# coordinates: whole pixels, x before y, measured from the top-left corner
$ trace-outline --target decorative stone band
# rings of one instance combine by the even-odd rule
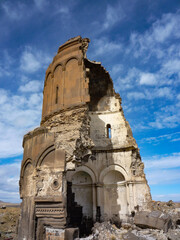
[[[35,211],[36,217],[42,217],[55,218],[59,218],[63,219],[67,216],[64,215],[66,215],[63,203],[62,202],[62,198],[60,197],[55,197],[53,198],[36,198],[35,200],[36,204]]]
[[[46,217],[44,216],[49,217],[63,218],[65,217],[65,213],[63,208],[59,208],[47,207],[37,207],[36,205],[36,211],[35,209],[36,215],[36,217]]]

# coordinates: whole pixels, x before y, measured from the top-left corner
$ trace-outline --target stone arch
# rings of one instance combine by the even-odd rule
[[[105,169],[103,170],[100,176],[100,178],[103,184],[103,190],[104,214],[104,219],[110,219],[113,221],[117,221],[117,224],[120,224],[120,216],[124,215],[125,217],[128,212],[127,199],[127,190],[126,186],[127,174],[125,170],[120,166],[116,165],[112,165]]]
[[[80,58],[76,56],[72,56],[71,58],[67,59],[64,63],[65,70],[66,70],[66,66],[68,63],[69,62],[74,59],[78,61],[78,65],[81,65],[82,61],[82,58]]]
[[[79,60],[77,57],[73,57],[69,59],[68,59],[65,64],[64,87],[64,105],[69,105],[77,103],[81,103],[81,97],[82,79],[82,70],[80,65],[79,67]],[[73,90],[76,89],[76,91]]]
[[[43,95],[43,108],[42,115],[44,116],[50,113],[51,108],[52,104],[52,80],[53,80],[52,76],[52,72],[50,71],[47,75],[44,86]]]
[[[28,158],[24,165],[22,170],[22,174],[20,186],[21,197],[24,196],[33,196],[34,194],[34,181],[33,179],[34,167],[31,160],[29,159]]]
[[[82,166],[78,167],[73,175],[70,176],[68,180],[68,181],[72,182],[72,178],[75,173],[80,172],[81,171],[85,172],[90,175],[90,176],[92,180],[92,182],[93,184],[97,182],[97,179],[95,174],[92,169],[86,166]]]
[[[54,79],[52,89],[53,103],[54,103],[56,104],[51,106],[54,106],[53,110],[57,110],[62,103],[63,105],[63,92],[64,78],[63,67],[61,63],[59,63],[55,66],[54,71]],[[57,87],[58,89],[58,94],[57,93]],[[58,96],[58,97],[57,99],[57,94]]]
[[[64,63],[63,65],[61,62],[57,63],[54,67],[52,71],[54,75],[55,70],[56,72],[57,67],[59,67],[59,66],[63,68],[64,67]]]
[[[49,146],[38,156],[36,163],[36,167],[40,167],[45,159],[45,158],[49,157],[47,156],[50,155],[52,152],[55,153],[55,149],[54,144]],[[50,165],[53,165],[54,163],[54,159],[51,159],[52,161],[51,160]]]
[[[27,158],[22,164],[21,168],[20,177],[23,178],[24,176],[24,172],[26,167],[30,162],[33,166],[32,161],[32,159],[31,158]]]
[[[82,207],[82,212],[84,217],[91,218],[92,220],[93,216],[93,195],[92,186],[93,182],[91,176],[86,172],[81,170],[74,173],[74,174],[72,177],[72,192],[74,193],[75,199],[75,203],[76,201],[78,205]]]
[[[52,71],[50,70],[49,70],[46,75],[45,80],[44,86],[45,86],[48,78],[51,73],[52,75]]]
[[[122,166],[113,164],[114,165],[110,165],[109,167],[103,169],[100,174],[99,179],[100,182],[103,182],[103,180],[106,174],[111,171],[114,170],[115,170],[121,173],[124,177],[125,181],[129,180],[128,179],[128,175],[126,171]]]
[[[104,184],[118,184],[120,182],[124,182],[125,180],[125,179],[121,172],[120,172],[116,170],[111,170],[105,175],[103,180]]]

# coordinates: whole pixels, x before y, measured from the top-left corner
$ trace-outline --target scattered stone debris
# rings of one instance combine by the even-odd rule
[[[118,229],[115,225],[113,225],[109,222],[105,222],[101,223],[95,223],[94,227],[93,228],[93,233],[89,236],[85,238],[76,238],[76,240],[179,240],[180,238],[180,228],[170,229],[169,228],[168,232],[164,232],[163,230],[147,228],[146,229],[142,229],[133,224],[126,223],[122,224],[122,227]]]
[[[129,219],[129,222],[122,222],[119,228],[113,224],[109,222],[95,223],[91,235],[85,238],[76,238],[76,240],[180,240],[180,203],[174,203],[173,201],[165,202],[157,202],[153,201],[152,203],[153,207],[153,211],[146,212],[144,211],[137,212],[133,218]],[[158,210],[156,209],[158,205]]]

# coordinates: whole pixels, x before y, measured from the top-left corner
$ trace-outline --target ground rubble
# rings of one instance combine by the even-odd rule
[[[120,227],[114,224],[109,222],[95,223],[92,229],[92,233],[90,236],[83,238],[76,238],[76,240],[180,240],[180,210],[179,206],[175,206],[175,204],[171,201],[166,203],[158,202],[152,202],[151,211],[140,211],[136,213],[135,217],[130,217],[127,222],[122,222]]]
[[[94,227],[93,228],[93,232],[90,236],[83,238],[76,238],[76,240],[179,240],[180,238],[180,228],[173,229],[169,229],[167,233],[166,234],[163,230],[153,229],[145,228],[147,229],[142,229],[133,224],[125,223],[123,224],[121,228],[117,228],[114,224],[112,224],[109,222],[104,222],[102,223],[95,223]]]

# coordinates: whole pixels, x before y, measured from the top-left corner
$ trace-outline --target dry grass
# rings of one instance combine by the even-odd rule
[[[4,239],[11,236],[14,237],[11,239],[14,239],[16,234],[16,229],[17,223],[19,216],[20,212],[20,208],[18,207],[6,207],[6,209],[0,209],[0,231],[1,235],[0,239]]]

